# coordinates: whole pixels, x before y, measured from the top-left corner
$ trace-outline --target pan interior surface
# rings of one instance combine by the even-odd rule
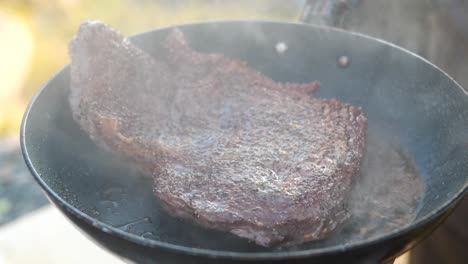
[[[424,60],[393,46],[362,36],[334,30],[304,25],[268,22],[215,22],[180,26],[193,48],[200,51],[222,53],[230,57],[247,61],[252,66],[277,81],[292,82],[307,82],[318,80],[322,85],[316,97],[334,98],[363,108],[369,119],[369,133],[385,141],[397,141],[413,161],[425,183],[425,193],[415,223],[446,207],[448,203],[463,194],[467,187],[468,161],[468,96],[458,85],[445,74]],[[25,155],[38,180],[54,199],[55,195],[65,201],[70,210],[76,210],[102,223],[143,238],[193,248],[220,250],[234,252],[268,252],[274,250],[261,247],[226,233],[204,229],[190,223],[174,218],[165,213],[152,193],[151,180],[145,177],[134,167],[126,162],[122,158],[98,148],[74,122],[68,105],[69,71],[67,66],[47,83],[32,103],[25,118],[22,132]],[[141,34],[132,38],[133,43],[156,57],[161,50],[160,44],[170,29],[162,29]],[[325,248],[339,245],[340,241],[325,240],[300,245],[294,250]],[[351,63],[345,68],[336,61],[345,55]],[[278,52],[278,43],[282,46],[282,52]]]

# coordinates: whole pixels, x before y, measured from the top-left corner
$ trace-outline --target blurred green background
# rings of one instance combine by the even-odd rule
[[[89,0],[0,0],[0,131],[0,135],[18,134],[20,124],[25,107],[32,96],[50,76],[68,62],[68,43],[81,22],[88,19],[96,19],[104,21],[127,35],[167,25],[197,21],[220,19],[257,19],[296,20],[304,1],[264,0],[241,0],[233,1],[211,0],[101,0],[97,1]]]

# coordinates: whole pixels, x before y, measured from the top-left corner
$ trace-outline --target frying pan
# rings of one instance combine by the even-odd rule
[[[139,263],[237,263],[246,262],[269,263],[373,263],[391,261],[429,234],[448,216],[466,192],[468,168],[468,93],[444,72],[424,59],[392,44],[366,36],[326,27],[292,23],[256,21],[225,21],[190,24],[178,26],[185,34],[190,45],[198,51],[220,53],[246,61],[252,66],[275,80],[285,82],[309,82],[318,79],[323,86],[316,95],[323,98],[333,98],[362,107],[369,117],[369,133],[392,135],[414,161],[426,185],[425,193],[417,217],[410,225],[397,228],[392,232],[374,238],[347,243],[308,243],[293,249],[278,250],[262,248],[226,233],[202,229],[195,225],[173,218],[165,213],[152,193],[151,184],[139,171],[117,156],[95,146],[73,121],[67,99],[70,78],[68,65],[52,77],[35,96],[26,111],[21,130],[21,143],[25,161],[32,174],[49,198],[67,217],[96,242],[125,259]],[[160,44],[171,28],[163,28],[132,36],[131,41],[151,55],[160,52]],[[342,55],[348,57],[348,64],[344,65],[337,62]],[[281,42],[282,52],[275,48]]]

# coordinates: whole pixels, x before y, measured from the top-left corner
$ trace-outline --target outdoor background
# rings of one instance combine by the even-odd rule
[[[0,135],[17,134],[25,106],[31,97],[50,76],[68,62],[68,44],[80,23],[87,19],[99,19],[111,25],[126,35],[132,34],[162,26],[193,21],[201,21],[211,19],[274,19],[291,20],[296,19],[303,1],[246,0],[228,1],[204,0],[117,0],[101,0],[97,1],[89,0],[0,0],[0,115]]]

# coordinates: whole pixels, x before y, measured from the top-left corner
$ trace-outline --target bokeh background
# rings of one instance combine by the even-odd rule
[[[33,95],[50,76],[68,63],[68,43],[81,22],[88,19],[102,20],[127,35],[171,24],[221,19],[268,19],[288,21],[297,21],[306,0],[91,0],[0,0],[0,263],[84,263],[88,262],[111,263],[122,263],[114,258],[108,257],[78,233],[53,208],[37,210],[49,204],[30,176],[21,157],[18,138],[21,119],[27,104]],[[468,1],[460,0],[348,0],[353,5],[352,13],[345,28],[379,37],[403,46],[427,58],[447,71],[464,86],[468,86]],[[445,246],[445,251],[453,255],[449,261],[433,263],[467,263],[453,250],[463,251],[467,244],[453,244],[451,240],[460,232],[444,225],[422,249],[428,248],[434,252],[439,252],[441,240]],[[464,211],[460,210],[448,222],[467,219],[467,201]],[[399,258],[398,263],[406,263],[407,257]],[[421,254],[430,256],[425,249]],[[467,232],[466,220],[463,231]],[[81,248],[78,253],[72,248]]]
[[[208,0],[106,0],[0,0],[0,135],[12,134],[17,133],[25,106],[31,97],[50,76],[68,62],[68,44],[80,23],[87,19],[98,19],[110,24],[126,35],[132,34],[162,26],[186,22],[219,19],[266,19],[293,20],[297,18],[299,10],[304,1],[246,0],[230,1]]]

